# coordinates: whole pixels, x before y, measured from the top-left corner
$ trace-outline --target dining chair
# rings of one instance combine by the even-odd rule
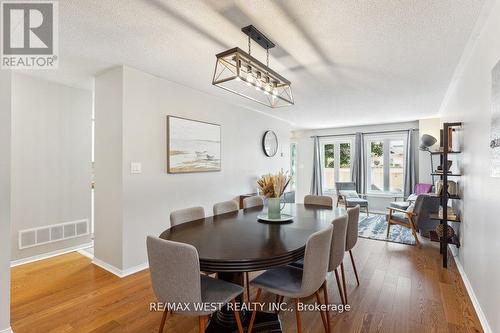
[[[234,200],[220,202],[213,205],[213,214],[214,216],[224,214],[226,213],[238,211],[239,209],[238,203],[236,203]]]
[[[147,249],[152,287],[159,302],[166,306],[175,303],[188,304],[188,308],[173,312],[188,316],[199,316],[199,332],[204,332],[209,316],[213,313],[212,309],[197,309],[194,304],[226,304],[231,301],[235,310],[234,314],[239,333],[244,333],[239,313],[234,306],[236,297],[243,292],[243,288],[235,284],[201,275],[197,250],[192,245],[160,239],[152,236],[147,236]],[[169,311],[164,310],[160,325],[159,332],[163,332]]]
[[[213,208],[213,212],[214,216],[215,216],[227,213],[232,212],[238,211],[239,209],[238,203],[232,200],[228,201],[227,201],[214,204]],[[247,302],[250,302],[250,297],[249,278],[249,274],[248,272],[244,272],[244,284],[246,291],[246,298]]]
[[[360,285],[358,274],[353,255],[352,250],[356,244],[358,240],[359,219],[360,211],[360,207],[358,204],[356,207],[347,209],[347,231],[346,236],[345,251],[349,253],[355,276],[356,277],[357,285]],[[341,267],[341,272],[343,277],[344,295],[345,300],[347,303],[347,292],[345,280],[345,274],[343,264]]]
[[[332,197],[328,196],[308,195],[307,194],[304,198],[304,204],[308,205],[312,205],[327,206],[331,208],[333,208],[333,201]]]
[[[341,280],[339,275],[338,268],[340,267],[343,272],[343,261],[345,252],[348,218],[347,216],[342,216],[335,218],[332,222],[333,227],[332,242],[330,247],[329,260],[328,273],[334,272],[339,293],[342,304],[348,304],[343,291],[343,285],[345,285],[345,279]],[[302,269],[303,269],[304,265],[303,259],[297,261],[289,265]],[[327,283],[325,279],[323,287],[322,288],[324,293],[325,300],[328,300],[327,289]]]
[[[170,219],[171,227],[187,222],[205,218],[205,214],[204,209],[203,207],[190,207],[192,208],[187,208],[178,210],[171,212],[170,217]]]
[[[259,302],[261,295],[263,289],[278,296],[287,297],[294,299],[297,329],[299,333],[302,332],[299,308],[299,301],[314,294],[318,303],[321,303],[319,291],[324,282],[329,263],[329,257],[333,228],[331,225],[323,230],[316,232],[309,237],[306,243],[304,258],[304,270],[291,266],[283,266],[270,269],[255,278],[251,283],[258,288],[255,303]],[[247,332],[251,333],[257,312],[253,310]],[[322,311],[320,311],[321,318],[326,332],[328,332],[327,319],[326,314]]]
[[[261,206],[264,206],[264,202],[261,196],[252,196],[243,199],[243,207],[244,209],[249,208]]]

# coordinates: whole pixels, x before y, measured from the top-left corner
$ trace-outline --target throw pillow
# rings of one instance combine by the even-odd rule
[[[359,198],[359,196],[355,190],[341,190],[343,191],[339,191],[340,195],[344,196],[346,198]]]

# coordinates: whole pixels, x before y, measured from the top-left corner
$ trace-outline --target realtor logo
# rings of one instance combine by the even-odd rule
[[[1,4],[1,34],[2,38],[1,67],[5,69],[53,69],[57,68],[58,60],[58,51],[57,2],[53,1],[2,1]]]

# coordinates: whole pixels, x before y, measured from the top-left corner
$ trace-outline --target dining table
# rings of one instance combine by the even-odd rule
[[[345,208],[335,208],[324,206],[291,203],[283,204],[282,214],[292,215],[291,221],[281,222],[270,222],[262,220],[258,217],[267,213],[267,208],[262,206],[244,209],[215,216],[211,216],[177,225],[168,229],[161,233],[160,238],[167,240],[190,244],[197,249],[201,271],[217,273],[217,278],[243,286],[244,282],[243,273],[248,272],[260,271],[292,263],[304,257],[306,242],[312,234],[327,227],[336,218],[347,214]],[[228,307],[224,307],[212,315],[206,332],[212,333],[238,332],[233,313]],[[254,327],[254,332],[282,332],[279,316],[273,312],[257,311]],[[244,326],[247,327],[250,319],[250,312],[242,310],[240,314]],[[241,295],[236,301],[243,302]]]

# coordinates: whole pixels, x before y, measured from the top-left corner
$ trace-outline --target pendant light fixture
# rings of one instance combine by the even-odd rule
[[[241,29],[248,37],[248,53],[236,47],[220,53],[216,55],[217,59],[212,84],[216,86],[272,108],[276,108],[286,106],[294,105],[291,87],[291,82],[276,72],[269,68],[269,50],[276,45],[252,25],[250,25]],[[266,64],[264,64],[251,55],[251,40],[253,40],[266,50]]]

